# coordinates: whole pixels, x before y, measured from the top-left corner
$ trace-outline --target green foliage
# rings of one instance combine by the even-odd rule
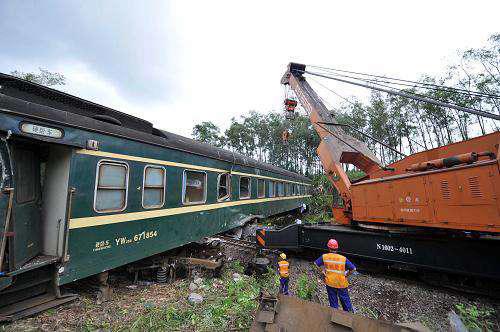
[[[357,306],[357,312],[362,315],[373,319],[379,319],[379,314],[377,311],[373,310],[369,307],[361,306]]]
[[[235,260],[231,262],[230,262],[228,267],[230,270],[240,274],[244,273],[244,268],[239,260]]]
[[[494,309],[480,309],[474,305],[466,305],[461,303],[455,305],[458,314],[467,328],[472,331],[490,331],[493,329],[494,325],[493,321],[494,317]]]
[[[214,123],[205,121],[200,124],[198,124],[193,127],[192,134],[193,138],[199,141],[210,144],[215,146],[220,147],[224,145],[224,141],[220,134],[220,130]]]
[[[169,304],[165,306],[145,306],[146,311],[131,324],[130,329],[136,331],[160,331],[183,330],[209,331],[235,329],[248,329],[252,323],[254,313],[258,305],[258,297],[261,290],[276,289],[279,282],[275,273],[271,269],[261,278],[247,276],[242,274],[243,268],[237,260],[227,265],[221,279],[206,279],[205,284],[199,291],[204,297],[204,301],[199,304]],[[232,274],[236,272],[241,273],[241,278],[234,280]]]
[[[297,295],[300,299],[307,300],[312,300],[314,295],[316,294],[317,288],[318,286],[315,278],[311,278],[309,277],[305,274],[301,274],[298,279],[297,284]]]
[[[49,71],[45,69],[39,68],[39,73],[23,72],[15,70],[10,73],[11,75],[25,80],[49,87],[54,86],[66,85],[66,80],[65,76],[59,73]]]
[[[178,309],[172,306],[161,308],[155,307],[147,309],[146,313],[140,316],[131,324],[130,329],[136,331],[145,331],[177,330],[181,328],[186,322],[190,322],[197,319],[197,317],[193,309],[190,308],[183,310]]]

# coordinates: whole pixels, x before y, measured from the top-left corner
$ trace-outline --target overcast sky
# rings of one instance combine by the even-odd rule
[[[481,46],[494,32],[500,32],[500,1],[257,1],[88,1],[34,1],[0,0],[0,71],[6,73],[16,70],[36,71],[39,67],[64,74],[68,84],[61,90],[151,121],[156,127],[189,136],[194,125],[202,121],[212,121],[225,130],[232,119],[253,110],[264,112],[280,109],[284,93],[279,81],[289,61],[395,76],[408,79],[417,79],[424,73],[439,74],[453,60],[457,50]],[[345,88],[344,92],[349,95],[357,91]],[[335,98],[329,97],[330,103],[335,104]]]

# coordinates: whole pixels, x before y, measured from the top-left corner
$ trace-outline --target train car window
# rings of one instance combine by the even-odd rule
[[[265,180],[261,179],[258,179],[257,182],[257,194],[258,198],[262,198],[265,197]]]
[[[297,184],[294,184],[295,191],[295,195],[297,196],[301,193],[299,193],[299,188]]]
[[[295,184],[290,184],[291,188],[291,196],[295,196],[296,195]]]
[[[231,194],[231,176],[228,172],[224,174],[219,174],[218,179],[218,201],[221,201],[229,199]]]
[[[269,181],[268,188],[268,196],[271,197],[275,197],[275,186],[274,181]]]
[[[278,182],[278,188],[277,192],[278,196],[282,197],[283,195],[284,197],[284,186],[283,182]]]
[[[207,175],[205,172],[195,171],[191,171],[185,170],[183,178],[183,204],[190,204],[205,203],[206,199],[206,189]]]
[[[145,208],[159,208],[163,206],[165,201],[166,177],[166,172],[163,167],[153,166],[146,166],[144,170],[143,186],[142,205]]]
[[[98,166],[95,195],[94,207],[97,212],[115,212],[124,210],[126,207],[128,188],[128,165],[124,163],[105,161],[101,161]]]
[[[251,179],[248,177],[240,177],[240,193],[239,197],[242,199],[245,199],[250,198],[251,194]]]

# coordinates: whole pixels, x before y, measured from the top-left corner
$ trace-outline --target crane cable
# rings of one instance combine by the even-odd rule
[[[323,84],[317,80],[313,78],[311,78],[311,80],[325,89],[329,91],[347,102],[363,111],[367,112],[366,108],[360,105],[353,102],[347,98],[339,94],[333,90]],[[346,124],[339,124],[341,123],[337,124],[341,126],[346,126],[352,129],[361,133],[361,134],[371,138],[371,137],[366,134],[358,129]],[[420,143],[408,137],[407,138],[408,140],[416,144],[425,149],[426,147]],[[342,113],[338,108],[332,107],[331,108],[339,113]],[[324,100],[321,96],[319,97],[323,100]]]
[[[495,114],[479,110],[472,108],[468,108],[434,99],[416,94],[405,92],[399,89],[390,88],[388,89],[374,85],[373,83],[369,84],[361,83],[339,78],[312,72],[305,70],[297,70],[297,72],[311,75],[334,80],[336,81],[358,86],[366,88],[373,90],[384,92],[390,94],[432,104],[439,106],[448,108],[452,108],[463,112],[477,115],[496,120],[500,120],[500,115]]]
[[[309,66],[309,67],[318,69],[329,72],[333,74],[340,75],[335,72],[339,72],[358,75],[388,80],[397,81],[395,82],[386,82],[388,83],[407,86],[413,86],[423,88],[431,89],[439,91],[446,91],[464,94],[471,96],[473,95],[476,96],[489,98],[496,99],[500,99],[500,95],[493,94],[489,93],[485,93],[477,91],[472,91],[464,89],[453,87],[446,86],[425,82],[420,82],[403,79],[400,79],[387,76],[376,75],[338,69],[329,68],[317,66]],[[397,82],[405,82],[403,83],[395,83]]]

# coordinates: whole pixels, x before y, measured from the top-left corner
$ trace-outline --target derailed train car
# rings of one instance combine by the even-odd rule
[[[297,209],[307,196],[308,179],[294,173],[221,149],[157,129],[148,122],[49,88],[1,74],[0,87],[0,320],[22,316],[59,304],[70,299],[59,293],[59,286],[157,254],[240,226],[253,219]]]

